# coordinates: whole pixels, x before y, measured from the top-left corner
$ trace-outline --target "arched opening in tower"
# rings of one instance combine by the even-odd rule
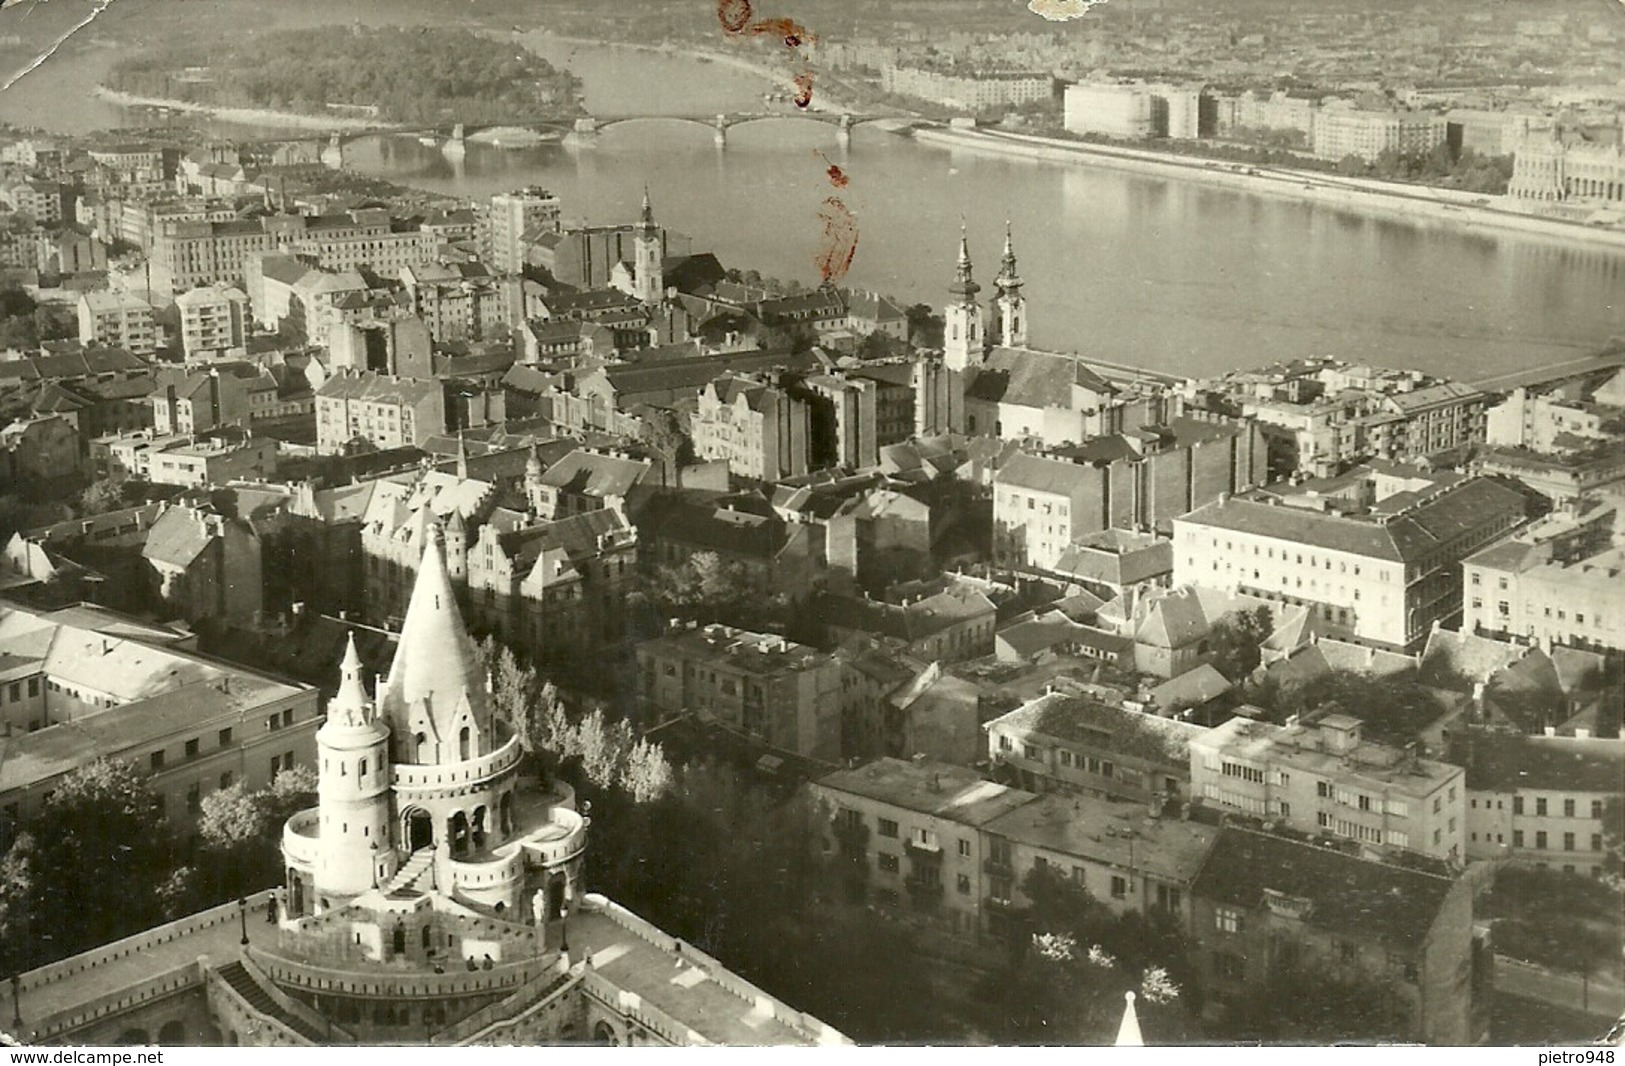
[[[413,808],[406,813],[406,835],[409,851],[414,852],[434,846],[433,819],[429,813],[419,808]]]

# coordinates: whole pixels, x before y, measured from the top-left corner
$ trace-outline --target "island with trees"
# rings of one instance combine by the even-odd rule
[[[206,45],[183,39],[127,58],[111,69],[105,87],[128,96],[211,107],[260,109],[305,115],[361,117],[394,124],[465,122],[473,124],[523,123],[581,113],[578,79],[512,43],[467,30],[421,26],[379,28],[356,26],[348,28],[287,29],[248,34],[230,42],[213,41]]]

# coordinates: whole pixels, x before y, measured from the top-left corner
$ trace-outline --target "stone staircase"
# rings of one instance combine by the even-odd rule
[[[428,881],[432,879],[435,857],[434,848],[423,848],[413,853],[383,889],[386,898],[400,900],[411,899],[423,894],[428,890]]]
[[[247,971],[239,960],[217,968],[218,975],[257,1012],[275,1020],[316,1045],[323,1045],[329,1042],[328,1036],[300,1018],[283,1009],[272,998]]]

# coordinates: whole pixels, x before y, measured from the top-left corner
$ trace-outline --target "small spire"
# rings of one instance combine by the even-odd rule
[[[980,289],[973,279],[972,266],[968,249],[968,242],[964,224],[962,221],[961,234],[955,280],[950,287],[950,292],[964,300],[971,300]]]
[[[1017,268],[1010,223],[1006,220],[1006,235],[1000,273],[996,279],[996,283],[1001,290],[1008,293],[1020,288],[1021,281],[1017,273]]]
[[[1145,1046],[1134,1006],[1136,996],[1132,990],[1125,993],[1125,1007],[1116,1041],[1114,1046]]]
[[[341,684],[329,707],[329,716],[345,725],[358,725],[366,723],[369,702],[362,678],[362,663],[355,644],[353,630],[347,635],[347,648],[341,664]]]
[[[543,473],[541,458],[536,444],[533,440],[529,447],[525,470],[527,479],[538,477]]]
[[[646,226],[654,226],[654,221],[651,200],[647,184],[644,185],[640,221]]]

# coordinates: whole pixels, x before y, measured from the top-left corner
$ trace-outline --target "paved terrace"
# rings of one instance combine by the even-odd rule
[[[825,1024],[774,999],[699,950],[672,937],[623,908],[596,895],[587,896],[587,906],[574,911],[567,923],[572,958],[591,960],[586,972],[603,981],[588,980],[588,992],[604,995],[603,982],[641,1001],[632,1014],[641,1013],[652,1029],[669,1038],[682,1036],[682,1029],[710,1044],[752,1046],[846,1044],[847,1038]]]
[[[73,1016],[83,1013],[85,1021],[117,1003],[119,993],[139,994],[139,986],[151,984],[160,976],[185,970],[205,954],[218,966],[238,958],[241,934],[237,904],[233,902],[177,920],[25,973],[21,978],[18,1009],[23,1024],[16,1027],[9,993],[0,998],[0,1028],[15,1031],[20,1040],[49,1039],[55,1031],[78,1026]],[[250,939],[275,938],[276,927],[265,924],[265,891],[249,897],[247,923]],[[183,986],[199,981],[196,970],[177,977]],[[10,993],[9,987],[0,986],[0,992]]]

